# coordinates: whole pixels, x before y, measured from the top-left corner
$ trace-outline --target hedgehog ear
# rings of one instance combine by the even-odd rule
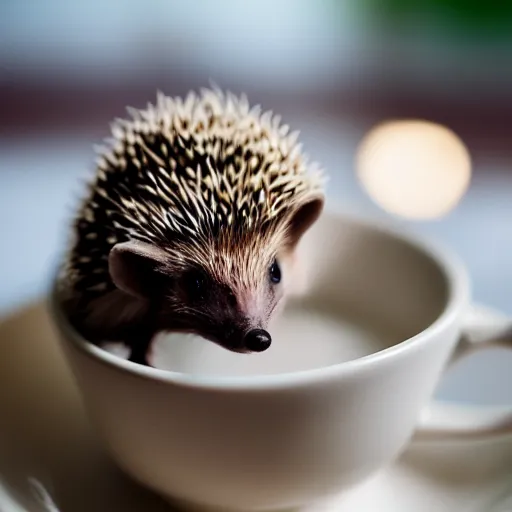
[[[117,244],[111,249],[109,256],[109,271],[114,284],[121,290],[133,296],[141,298],[147,298],[161,287],[162,283],[162,275],[158,273],[158,268],[162,266],[166,260],[166,253],[161,249],[149,244],[138,241],[130,241]]]
[[[319,218],[324,206],[324,197],[315,197],[315,198],[303,204],[293,212],[288,224],[288,235],[291,247],[293,248],[297,245],[304,234],[314,223]]]

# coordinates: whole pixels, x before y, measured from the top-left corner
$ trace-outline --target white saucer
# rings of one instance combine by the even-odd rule
[[[423,444],[412,443],[406,452],[397,463],[349,493],[322,506],[310,507],[307,512],[342,512],[346,511],[364,512],[512,512],[512,437],[500,440],[479,442]],[[497,508],[501,504],[506,508]]]
[[[94,512],[127,511],[160,512],[172,510],[164,500],[133,482],[117,469],[101,449],[88,423],[76,389],[62,357],[43,305],[39,303],[24,309],[0,324],[0,481],[10,491],[16,491],[21,508],[0,504],[0,511]],[[501,439],[451,443],[412,443],[397,463],[341,497],[321,506],[311,507],[304,512],[512,512],[512,436]],[[31,476],[40,480],[56,504],[56,510],[48,500],[46,507],[37,504],[28,481]]]

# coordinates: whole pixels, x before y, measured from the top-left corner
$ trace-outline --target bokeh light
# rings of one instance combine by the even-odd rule
[[[471,158],[465,145],[455,133],[442,125],[420,120],[397,120],[379,124],[367,133],[360,145],[357,154],[357,173],[361,184],[372,200],[389,213],[412,219],[424,220],[442,217],[456,207],[468,188],[471,176]]]

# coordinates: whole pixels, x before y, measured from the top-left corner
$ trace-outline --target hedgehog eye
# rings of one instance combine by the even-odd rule
[[[184,283],[187,293],[193,298],[201,298],[204,294],[206,287],[206,277],[203,272],[197,270],[193,270],[186,273],[184,277]]]
[[[270,268],[269,272],[272,283],[277,284],[281,281],[281,270],[277,260],[274,260]]]

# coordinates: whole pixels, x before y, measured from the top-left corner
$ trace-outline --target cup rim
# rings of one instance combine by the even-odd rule
[[[332,206],[325,208],[322,215],[343,221],[391,237],[412,247],[417,251],[431,258],[444,276],[448,285],[448,297],[443,310],[434,321],[418,333],[394,345],[362,357],[323,367],[282,373],[244,376],[204,376],[148,367],[134,363],[113,354],[93,344],[81,336],[71,325],[58,303],[57,294],[57,273],[53,278],[49,295],[49,312],[54,325],[58,329],[61,343],[72,346],[86,356],[114,370],[152,381],[156,381],[181,387],[199,390],[239,392],[244,391],[259,391],[306,386],[351,374],[369,371],[379,365],[404,356],[412,350],[420,349],[424,345],[437,333],[453,323],[464,311],[469,304],[470,290],[470,282],[466,267],[459,257],[445,246],[431,238],[412,233],[407,229],[371,216],[351,213]]]

